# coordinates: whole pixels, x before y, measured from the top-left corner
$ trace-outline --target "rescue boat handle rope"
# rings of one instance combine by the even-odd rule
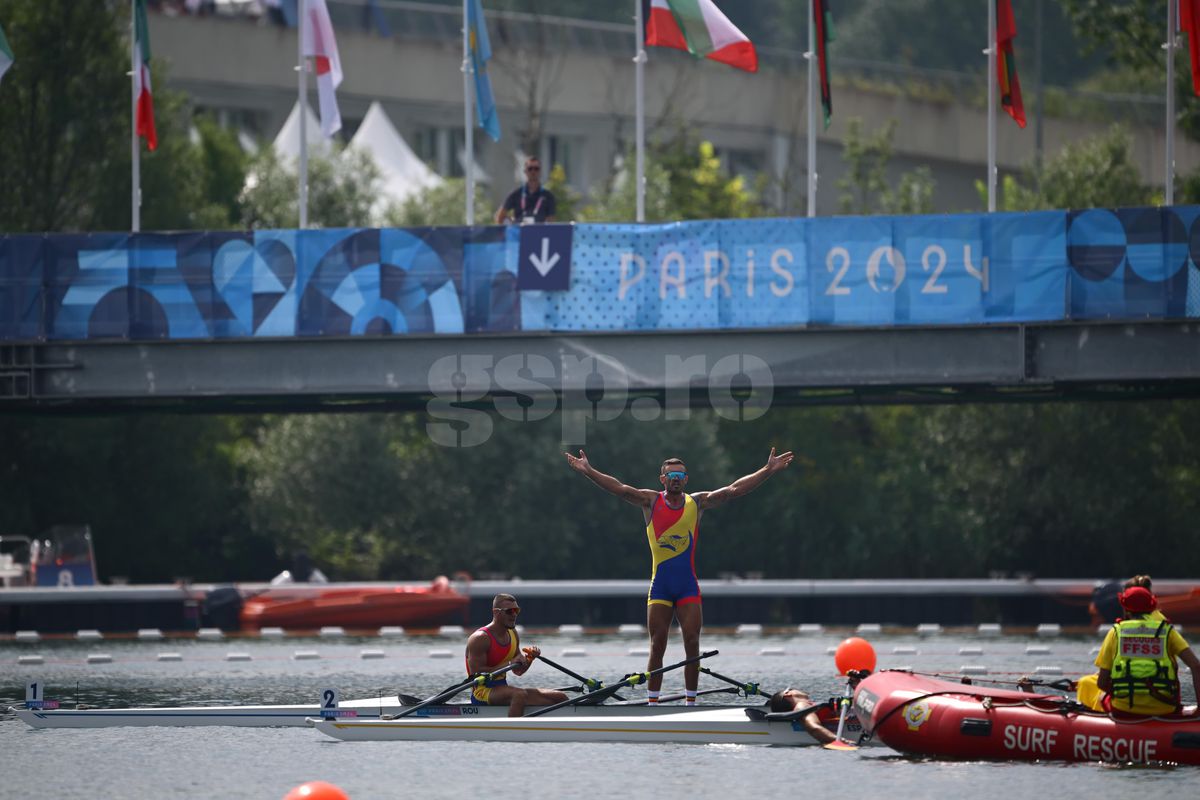
[[[911,698],[891,709],[877,722],[872,726],[872,732],[864,731],[860,736],[858,742],[860,746],[872,739],[874,730],[878,730],[887,720],[910,705],[932,697],[953,695],[969,697],[980,700],[986,711],[998,706],[1009,707],[1026,706],[1032,710],[1044,713],[1074,713],[1084,715],[1108,717],[1118,724],[1126,724],[1135,725],[1156,720],[1175,722],[1200,722],[1200,715],[1182,719],[1178,718],[1165,719],[1157,716],[1149,716],[1133,718],[1118,718],[1105,712],[1100,712],[1066,698],[1056,701],[1050,696],[1040,696],[1041,707],[1030,700],[1010,701],[997,701],[989,695],[958,689],[927,693]]]

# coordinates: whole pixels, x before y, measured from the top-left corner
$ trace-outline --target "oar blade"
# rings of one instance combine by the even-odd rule
[[[857,745],[854,745],[844,741],[840,740],[824,744],[822,749],[840,751],[855,751],[859,749]]]

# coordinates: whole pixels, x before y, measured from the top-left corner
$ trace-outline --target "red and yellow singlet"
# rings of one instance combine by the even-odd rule
[[[693,498],[685,493],[682,507],[672,508],[667,504],[665,492],[660,492],[653,505],[646,531],[652,558],[652,570],[648,604],[674,605],[701,602],[701,596],[694,565],[695,548],[698,537],[699,508]]]
[[[510,630],[509,641],[508,645],[502,645],[486,626],[476,630],[486,633],[490,641],[485,670],[491,672],[507,664],[516,658],[519,651],[519,636],[515,630]],[[472,691],[471,702],[477,704],[488,704],[492,687],[507,685],[506,679],[502,677],[487,682],[484,686],[475,686]],[[468,678],[472,673],[468,662],[467,667]]]

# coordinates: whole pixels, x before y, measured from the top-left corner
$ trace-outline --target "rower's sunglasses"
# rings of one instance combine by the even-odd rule
[[[520,607],[513,607],[509,608],[495,608],[494,610],[511,616],[515,616],[519,615],[521,611]]]
[[[687,473],[682,471],[671,471],[666,473],[666,478],[670,480],[682,480],[687,477]]]

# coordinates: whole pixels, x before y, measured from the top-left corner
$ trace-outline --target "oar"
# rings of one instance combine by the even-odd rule
[[[712,688],[698,691],[696,695],[698,697],[706,695],[722,693],[738,693],[738,688],[730,686],[726,687]],[[683,699],[687,696],[682,693],[661,696],[658,701],[661,704]],[[649,701],[645,699],[641,700],[624,702],[621,706],[644,706],[649,705]],[[612,707],[617,707],[615,703]]]
[[[542,707],[524,716],[530,717],[539,716],[563,707],[580,704],[586,700],[589,704],[596,703],[615,694],[626,686],[632,687],[645,682],[651,678],[718,654],[719,651],[713,650],[655,670],[639,673],[634,673],[609,686],[604,687],[595,691],[548,706]]]
[[[536,657],[550,666],[579,681],[583,684],[583,688],[587,693],[591,693],[603,687],[603,682],[592,678],[585,677],[543,655]],[[623,700],[623,698],[616,696],[618,700]]]
[[[476,684],[481,685],[502,675],[520,665],[519,662],[513,662],[491,673],[479,673],[470,677],[466,681],[437,693],[429,698],[415,705],[406,707],[403,711],[395,715],[388,715],[387,719],[391,720],[410,715],[423,708],[438,703],[455,695],[467,688]]]
[[[857,746],[844,740],[843,735],[846,718],[851,702],[853,687],[853,679],[847,681],[840,703],[841,709],[835,741],[823,745],[824,749],[832,750],[849,751],[858,750]]]
[[[773,694],[762,690],[757,683],[744,683],[716,672],[706,667],[700,667],[699,671],[717,679],[731,684],[735,687],[743,692],[748,697],[752,695],[756,695],[769,697]]]

